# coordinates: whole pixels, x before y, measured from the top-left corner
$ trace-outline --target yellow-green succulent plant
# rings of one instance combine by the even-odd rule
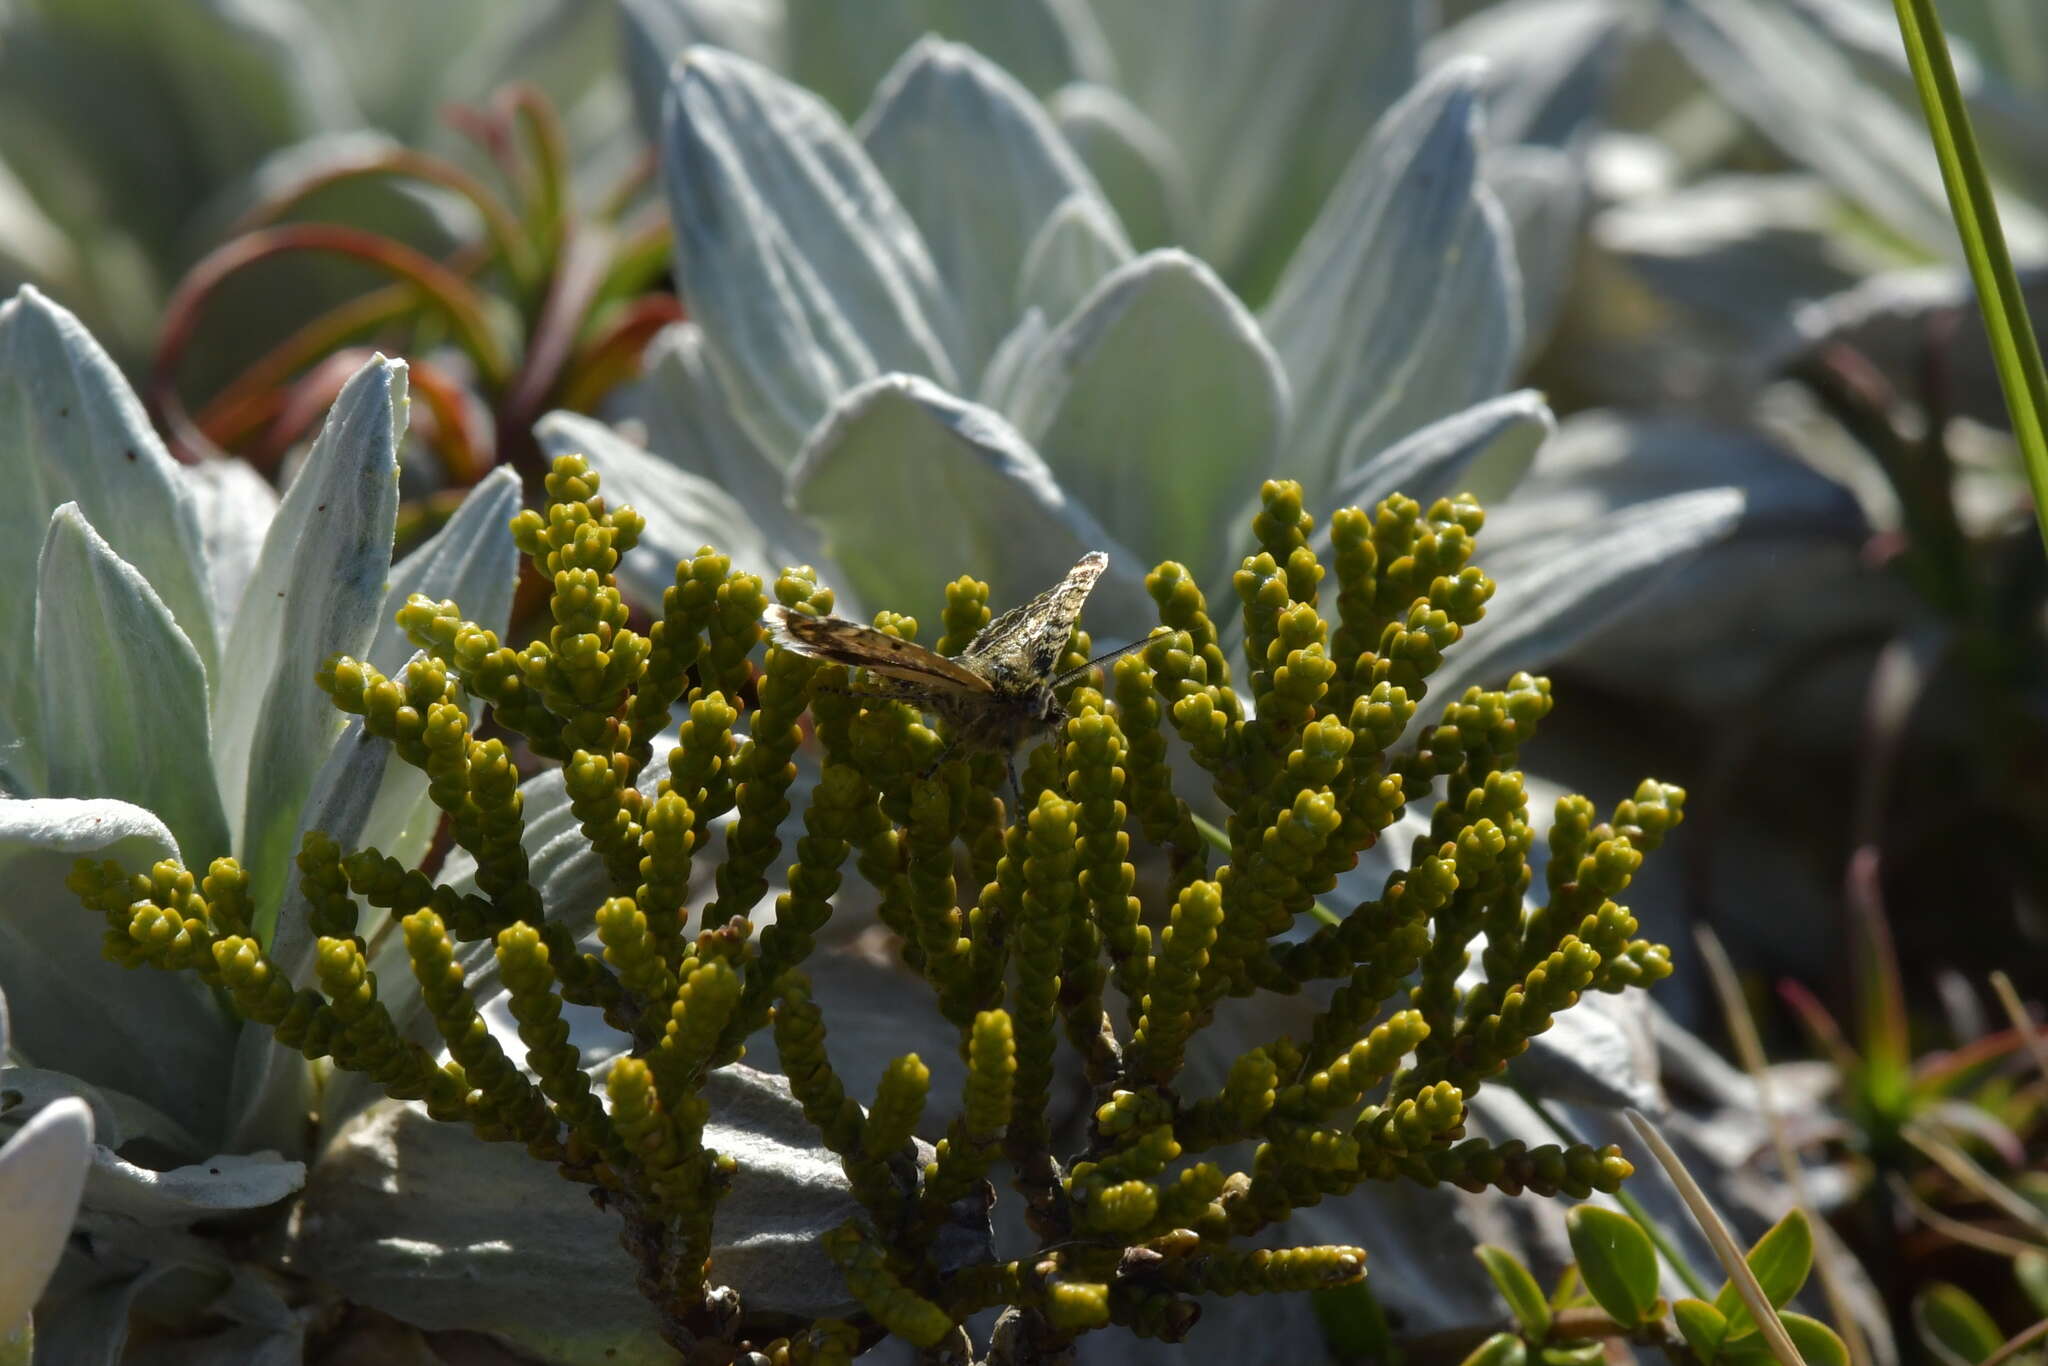
[[[520,649],[465,618],[458,604],[413,597],[398,619],[420,651],[395,677],[343,656],[319,669],[319,686],[415,768],[476,872],[472,890],[313,831],[297,856],[316,949],[312,984],[296,987],[269,955],[239,866],[78,864],[72,888],[107,919],[110,957],[198,974],[287,1044],[554,1166],[618,1220],[665,1339],[692,1361],[839,1362],[888,1333],[945,1353],[1041,1360],[1098,1327],[1177,1340],[1200,1313],[1196,1296],[1337,1287],[1365,1275],[1365,1248],[1246,1246],[1293,1211],[1371,1181],[1577,1195],[1614,1190],[1631,1169],[1614,1147],[1501,1144],[1464,1133],[1467,1100],[1584,993],[1650,985],[1671,968],[1614,898],[1682,815],[1683,791],[1647,781],[1603,822],[1583,797],[1559,802],[1542,904],[1529,903],[1531,823],[1516,756],[1551,707],[1548,681],[1517,673],[1502,689],[1469,688],[1417,726],[1433,669],[1484,611],[1493,585],[1469,560],[1484,516],[1468,497],[1339,511],[1324,565],[1295,484],[1268,482],[1236,585],[1251,671],[1236,687],[1208,603],[1182,566],[1162,563],[1145,581],[1162,623],[1141,646],[1069,687],[1065,725],[1026,755],[1014,812],[1002,754],[952,752],[911,705],[869,690],[848,669],[769,642],[763,610],[828,613],[834,598],[806,568],[764,583],[708,548],[681,564],[652,627],[635,628],[613,578],[643,528],[631,508],[609,506],[585,460],[563,455],[547,477],[547,509],[513,519],[513,538],[551,587],[549,630]],[[789,1091],[843,1170],[858,1212],[823,1240],[846,1282],[847,1313],[803,1323],[743,1303],[722,1279],[712,1230],[736,1163],[707,1144],[706,1081],[770,1027]],[[931,1068],[913,1053],[890,1062],[865,1108],[839,1080],[811,980],[836,970],[812,948],[855,879],[870,888],[893,947],[958,1031],[962,1094],[935,1115]],[[519,753],[559,761],[573,815],[608,884],[587,937],[544,901],[523,843]],[[1187,1046],[1232,997],[1319,992],[1326,1002],[1299,1037],[1275,1037],[1240,1055],[1212,1095],[1188,1081]],[[1377,897],[1331,911],[1318,901],[1413,802],[1434,807],[1430,825]],[[408,1038],[380,996],[370,936],[393,922],[441,1047]],[[1055,1130],[1052,1096],[1064,1038],[1081,1060],[1093,1115],[1075,1149]],[[488,1028],[462,945],[490,945],[524,1056]],[[939,650],[956,652],[989,620],[986,586],[965,577],[949,586]],[[1030,1243],[992,1251],[987,1212],[997,1178],[1022,1196]],[[570,1042],[566,1008],[593,1007],[619,1036],[608,1063]],[[1195,799],[1176,791],[1175,750],[1184,748],[1213,790]],[[770,923],[751,920],[778,863],[788,871]],[[993,1345],[969,1340],[966,1321],[997,1306]],[[803,798],[796,759],[809,746],[820,774]],[[877,627],[914,640],[918,622],[883,612]],[[795,800],[806,801],[793,849],[779,834]],[[686,716],[664,756],[656,739],[674,713]],[[1089,642],[1077,629],[1066,660],[1082,665]],[[1460,979],[1475,948],[1484,974]]]

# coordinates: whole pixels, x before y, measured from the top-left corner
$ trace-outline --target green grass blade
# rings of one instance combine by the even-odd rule
[[[1990,186],[1935,9],[1934,0],[1894,0],[1916,87],[1931,131],[1952,212],[1969,265],[1993,355],[2031,487],[2044,546],[2048,546],[2048,378],[2004,238]]]

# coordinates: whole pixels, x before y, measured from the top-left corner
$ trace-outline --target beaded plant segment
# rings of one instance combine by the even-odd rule
[[[781,646],[802,654],[867,671],[857,690],[864,695],[908,702],[943,722],[948,741],[948,751],[997,751],[1005,754],[1014,808],[1018,787],[1012,752],[1027,739],[1065,724],[1067,716],[1058,694],[1087,671],[1145,643],[1140,639],[1063,674],[1055,672],[1088,596],[1107,565],[1108,555],[1097,550],[1082,557],[1061,583],[989,622],[958,655],[946,656],[876,628],[837,617],[807,615],[777,604],[763,614],[772,636]]]

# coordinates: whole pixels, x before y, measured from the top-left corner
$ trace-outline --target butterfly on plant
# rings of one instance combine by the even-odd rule
[[[765,621],[776,643],[795,652],[867,671],[857,688],[861,694],[908,702],[941,721],[952,750],[1001,752],[1011,763],[1011,788],[1017,790],[1012,751],[1033,736],[1063,726],[1067,716],[1059,694],[1087,670],[1140,644],[1112,651],[1064,674],[1056,672],[1085,602],[1109,560],[1099,550],[1083,556],[1059,584],[989,622],[957,655],[946,656],[873,627],[832,616],[808,616],[779,605],[768,608]]]

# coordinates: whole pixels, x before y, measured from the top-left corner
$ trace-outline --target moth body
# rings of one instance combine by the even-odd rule
[[[806,615],[781,606],[770,607],[765,619],[772,635],[784,648],[865,671],[856,689],[863,694],[909,702],[939,720],[953,750],[1012,752],[1021,744],[1063,725],[1068,716],[1058,697],[1058,666],[1089,593],[1106,566],[1107,555],[1093,551],[1078,562],[1062,582],[1025,605],[994,618],[958,655],[947,656],[870,626],[835,617]]]

